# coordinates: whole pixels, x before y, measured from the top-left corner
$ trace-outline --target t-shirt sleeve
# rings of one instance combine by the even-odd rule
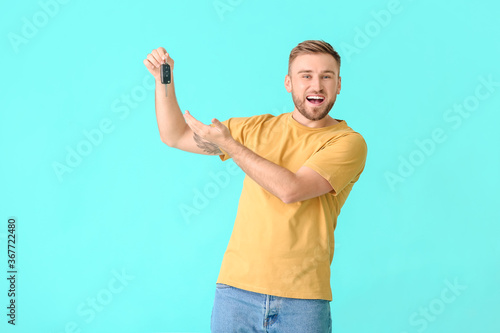
[[[356,181],[363,170],[365,165],[367,154],[367,146],[365,141],[359,133],[354,133],[346,135],[331,142],[315,153],[303,164],[316,171],[332,185],[333,189],[332,194],[337,196],[352,180]]]
[[[249,121],[251,117],[234,117],[220,122],[228,128],[230,132],[232,137],[241,144],[245,145],[245,137],[243,129]],[[223,149],[219,147],[223,154],[219,155],[219,156],[222,161],[225,161],[231,158]]]

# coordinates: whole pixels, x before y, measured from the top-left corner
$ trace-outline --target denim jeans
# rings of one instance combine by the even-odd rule
[[[217,283],[211,319],[211,333],[245,333],[249,332],[270,333],[331,333],[332,329],[330,306],[330,301],[317,299],[301,299],[281,297],[257,293],[222,284]]]

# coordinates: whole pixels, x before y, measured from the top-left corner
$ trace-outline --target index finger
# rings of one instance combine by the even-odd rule
[[[162,64],[166,62],[166,52],[164,48],[160,47],[160,48],[153,50],[152,53],[153,57],[161,64]]]

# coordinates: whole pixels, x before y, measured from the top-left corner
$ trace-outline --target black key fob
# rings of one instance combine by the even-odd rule
[[[170,84],[171,82],[171,74],[170,65],[167,63],[165,63],[161,65],[161,83],[164,84]]]

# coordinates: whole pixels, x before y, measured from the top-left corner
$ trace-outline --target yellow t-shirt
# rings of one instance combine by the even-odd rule
[[[367,147],[363,137],[348,126],[343,119],[334,125],[321,128],[309,128],[294,120],[291,112],[275,116],[268,114],[249,117],[231,118],[222,122],[229,130],[233,138],[260,156],[295,173],[304,164],[317,172],[330,182],[334,190],[318,197],[290,204],[286,204],[263,188],[249,177],[245,176],[234,226],[222,263],[217,282],[254,292],[292,298],[332,300],[330,281],[330,268],[334,251],[334,232],[338,216],[343,205],[354,184],[359,178],[364,168],[367,152]],[[224,161],[231,157],[225,153],[219,157]]]

